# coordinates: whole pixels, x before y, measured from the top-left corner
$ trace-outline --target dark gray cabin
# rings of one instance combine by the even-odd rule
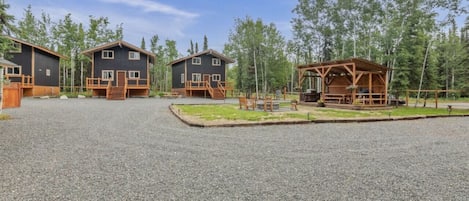
[[[153,64],[156,56],[152,53],[124,41],[115,41],[81,52],[85,55],[91,58],[91,77],[87,77],[86,85],[87,89],[93,91],[93,96],[104,96],[109,99],[125,99],[126,97],[137,96],[148,96],[150,88],[150,78],[149,71]]]
[[[13,42],[13,49],[5,56],[18,66],[8,67],[4,70],[5,77],[14,83],[19,83],[23,91],[23,96],[57,96],[60,92],[60,58],[66,58],[65,56],[43,47],[38,46],[22,40],[7,36],[5,36]]]
[[[224,96],[225,90],[229,90],[230,86],[227,86],[226,79],[227,64],[235,62],[234,60],[223,55],[212,49],[210,49],[178,59],[170,63],[172,70],[172,90],[181,94],[192,96],[193,95],[203,95],[210,94],[212,98],[222,98],[220,97],[215,97],[219,88]]]

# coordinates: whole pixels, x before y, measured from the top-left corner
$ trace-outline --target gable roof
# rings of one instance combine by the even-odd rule
[[[91,57],[94,52],[96,52],[113,47],[118,46],[123,46],[127,47],[131,49],[139,52],[150,56],[154,58],[157,56],[151,52],[145,50],[122,40],[120,40],[118,41],[112,42],[101,45],[87,50],[80,52],[83,54]]]
[[[227,57],[220,53],[212,49],[209,49],[198,53],[187,56],[173,61],[168,64],[168,65],[172,65],[186,60],[191,59],[191,58],[201,56],[199,55],[209,54],[221,59],[222,60],[223,60],[227,63],[234,63],[234,60],[228,57]]]
[[[67,57],[61,54],[41,46],[35,45],[31,43],[15,38],[14,38],[10,36],[6,36],[6,35],[2,37],[4,37],[19,43],[33,47],[40,50],[48,53],[58,57],[61,58],[67,58]]]

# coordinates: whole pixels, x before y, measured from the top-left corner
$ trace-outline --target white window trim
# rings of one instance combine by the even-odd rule
[[[114,50],[102,50],[102,59],[114,59]],[[110,51],[112,53],[112,57],[110,57],[107,55],[106,57],[105,53],[109,53]]]
[[[131,79],[140,79],[140,71],[128,71],[128,78]],[[138,73],[138,76],[135,76],[135,73]]]
[[[128,59],[131,60],[140,60],[140,52],[134,51],[129,51],[129,55]],[[136,57],[134,57],[130,56],[132,55]]]
[[[192,81],[194,82],[198,82],[202,81],[202,77],[201,73],[192,73]],[[194,79],[195,78],[197,79]]]
[[[201,57],[193,57],[192,60],[192,64],[195,65],[201,65]],[[196,62],[197,61],[199,62]]]
[[[185,75],[186,74],[182,73],[181,74],[180,80],[181,79],[180,81],[182,84],[185,83]]]
[[[105,81],[113,81],[115,76],[114,75],[114,70],[102,70],[101,77],[102,80]],[[111,72],[112,75],[111,78],[105,78],[105,77],[104,75],[108,73]]]
[[[18,76],[22,74],[22,66],[11,66],[9,67],[3,67],[5,68],[4,73],[5,71],[5,75]],[[14,70],[16,68],[20,69],[18,71],[19,73],[18,74],[14,73]],[[12,71],[13,73],[8,73],[9,68],[10,69],[14,69]]]
[[[8,52],[13,53],[21,53],[22,51],[22,44],[18,42],[14,41],[13,40],[12,49]]]
[[[212,66],[221,66],[221,60],[218,58],[212,58]]]
[[[212,81],[214,82],[221,81],[221,74],[212,74]],[[218,79],[214,79],[217,77],[218,77]]]

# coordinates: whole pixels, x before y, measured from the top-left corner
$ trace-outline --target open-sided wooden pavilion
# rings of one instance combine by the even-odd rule
[[[350,59],[331,61],[301,65],[297,67],[299,74],[299,87],[303,86],[304,80],[318,80],[311,85],[316,85],[317,89],[320,95],[320,100],[328,105],[332,105],[345,107],[349,106],[372,107],[383,107],[387,105],[387,94],[388,68],[379,64],[364,59],[356,58]],[[315,78],[313,79],[305,79],[307,78]]]

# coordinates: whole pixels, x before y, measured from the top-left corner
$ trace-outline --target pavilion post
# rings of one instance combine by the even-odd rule
[[[356,73],[356,67],[355,63],[352,63],[352,74],[351,72],[353,86],[357,86]],[[354,87],[352,91],[352,99],[351,97],[352,105],[355,101],[356,97],[356,93],[357,87]]]
[[[324,72],[324,67],[320,70],[322,70],[321,77],[322,82],[321,87],[321,101],[323,101],[324,103],[325,97],[326,84],[325,80],[326,74]]]
[[[373,74],[371,73],[369,73],[368,80],[369,81],[368,84],[369,85],[368,87],[369,99],[369,103],[367,103],[371,105],[373,100],[372,93],[372,78]]]
[[[385,79],[384,86],[385,86],[384,91],[385,95],[384,93],[385,102],[383,103],[387,104],[388,102],[388,75],[387,71],[385,72],[384,73],[385,78],[384,81]]]

